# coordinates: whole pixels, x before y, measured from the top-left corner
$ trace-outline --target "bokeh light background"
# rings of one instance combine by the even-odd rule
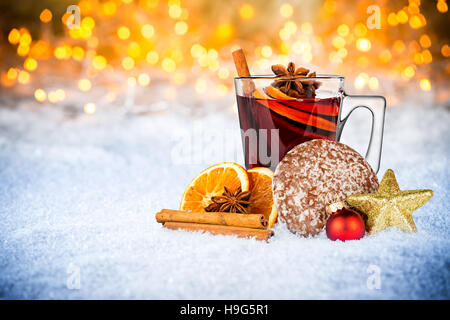
[[[32,98],[35,104],[69,106],[76,112],[98,115],[107,108],[125,107],[128,112],[160,112],[167,108],[167,104],[161,106],[160,101],[183,101],[187,110],[194,110],[214,104],[223,108],[235,108],[232,80],[235,74],[230,52],[237,47],[244,47],[252,74],[269,74],[271,64],[293,62],[320,72],[345,75],[347,79],[346,88],[350,93],[374,93],[386,96],[389,108],[412,97],[427,104],[449,102],[450,50],[448,32],[448,5],[445,0],[433,1],[408,0],[400,1],[311,1],[267,1],[237,0],[227,1],[189,0],[82,0],[77,3],[59,0],[33,1],[2,1],[0,7],[0,49],[1,97]],[[380,29],[367,28],[367,9],[371,4],[380,7]],[[71,14],[67,13],[67,6],[77,4],[81,13],[80,28],[67,28],[66,23]]]

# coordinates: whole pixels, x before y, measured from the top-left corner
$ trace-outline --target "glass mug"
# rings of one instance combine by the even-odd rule
[[[314,98],[291,98],[279,99],[265,94],[264,88],[270,86],[277,77],[271,76],[238,77],[234,79],[246,169],[259,166],[269,167],[273,170],[286,153],[298,144],[314,139],[325,139],[339,141],[345,124],[352,111],[359,107],[370,109],[372,116],[372,124],[370,140],[365,158],[371,165],[375,172],[378,172],[380,163],[386,103],[385,98],[380,96],[347,95],[344,91],[344,77],[335,75],[319,75],[315,77],[283,79],[283,81],[306,80],[313,80],[321,83]]]

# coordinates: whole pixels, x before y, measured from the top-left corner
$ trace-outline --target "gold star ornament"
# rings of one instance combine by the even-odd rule
[[[377,193],[371,194],[356,194],[348,196],[346,200],[349,205],[366,214],[368,218],[366,225],[370,235],[379,232],[389,227],[394,226],[405,232],[411,233],[418,231],[412,217],[412,212],[424,205],[433,195],[433,191],[424,189],[420,190],[413,190],[401,191],[399,187],[393,170],[388,169],[384,175],[381,182]]]

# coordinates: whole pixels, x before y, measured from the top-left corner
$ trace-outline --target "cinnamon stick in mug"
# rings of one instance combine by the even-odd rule
[[[162,225],[165,227],[174,230],[180,229],[193,232],[197,231],[201,231],[208,232],[214,235],[234,235],[241,238],[254,238],[257,240],[261,240],[266,241],[275,233],[271,230],[265,229],[258,229],[241,227],[206,224],[193,223],[175,222],[166,222]]]
[[[249,77],[251,76],[246,59],[245,55],[242,49],[238,49],[234,51],[233,50],[232,54],[237,73],[239,77]],[[255,89],[255,85],[253,81],[250,79],[245,79],[247,80],[243,80],[243,89],[245,96],[251,96],[251,95]]]
[[[170,222],[176,222],[195,223],[219,225],[263,229],[267,228],[268,223],[266,218],[261,214],[242,214],[223,212],[190,212],[166,209],[162,209],[160,212],[156,213],[156,220],[161,223]]]

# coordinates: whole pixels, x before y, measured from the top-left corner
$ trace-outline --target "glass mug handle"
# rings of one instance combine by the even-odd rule
[[[371,111],[372,117],[372,125],[371,134],[367,151],[365,158],[371,165],[376,174],[378,172],[380,164],[383,135],[386,104],[386,99],[382,96],[374,96],[348,95],[344,94],[339,114],[336,135],[336,141],[340,140],[344,126],[350,115],[357,107],[364,107]]]

